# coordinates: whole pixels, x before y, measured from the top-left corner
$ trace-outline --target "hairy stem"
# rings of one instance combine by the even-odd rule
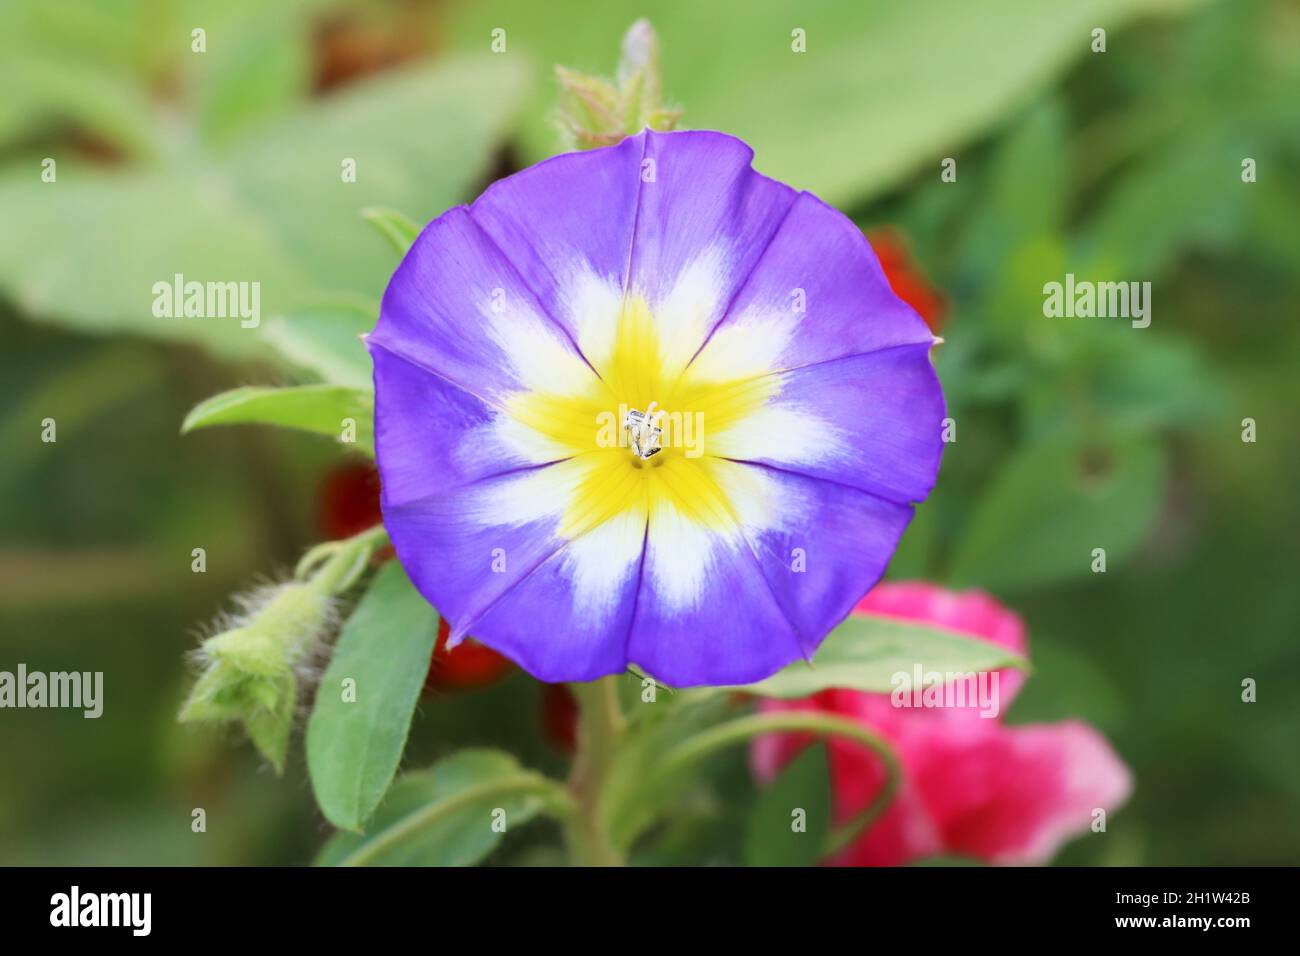
[[[574,861],[587,866],[615,866],[623,864],[622,855],[611,845],[602,815],[602,795],[625,725],[618,701],[617,678],[610,676],[593,682],[568,685],[578,702],[577,752],[568,785],[574,802],[574,812],[567,829],[567,842]]]

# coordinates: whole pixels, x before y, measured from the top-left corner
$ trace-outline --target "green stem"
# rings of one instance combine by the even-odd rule
[[[460,791],[442,800],[431,803],[407,815],[365,843],[336,865],[344,867],[368,866],[386,852],[408,840],[421,831],[464,808],[500,796],[525,793],[539,793],[549,796],[551,803],[550,811],[560,816],[567,816],[569,799],[560,783],[535,773],[522,772]]]
[[[574,862],[590,866],[616,866],[624,864],[622,856],[611,844],[603,817],[602,794],[626,725],[618,701],[617,677],[610,676],[593,682],[568,685],[578,702],[577,751],[569,782],[575,810],[567,830],[567,840]]]
[[[372,554],[387,541],[387,530],[381,523],[348,538],[320,543],[309,550],[299,562],[295,570],[295,576],[301,580],[311,577],[312,583],[332,593],[342,592],[354,582],[364,569]]]
[[[901,777],[900,765],[892,749],[884,739],[859,723],[833,715],[809,711],[783,711],[742,717],[710,728],[684,741],[666,754],[655,773],[670,775],[677,773],[711,753],[766,733],[777,732],[810,732],[829,736],[837,735],[866,745],[879,757],[886,770],[886,783],[869,806],[845,825],[828,835],[825,855],[833,855],[846,847],[887,808],[898,788]]]

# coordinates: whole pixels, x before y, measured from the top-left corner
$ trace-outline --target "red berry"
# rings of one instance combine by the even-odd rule
[[[426,690],[437,691],[478,688],[494,682],[514,667],[512,662],[494,650],[469,637],[450,650],[446,647],[450,634],[450,626],[444,618],[440,623],[434,652],[425,683]]]
[[[539,695],[539,722],[542,736],[548,744],[560,753],[571,754],[576,748],[576,728],[578,712],[577,704],[572,694],[565,684],[544,684]]]
[[[379,473],[371,464],[348,463],[336,467],[326,475],[320,486],[318,511],[321,530],[328,539],[345,538],[370,528],[381,521]]]

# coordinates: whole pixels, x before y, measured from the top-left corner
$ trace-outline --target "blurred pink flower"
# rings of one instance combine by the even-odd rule
[[[1130,772],[1099,733],[1079,720],[1047,725],[1004,726],[1000,719],[981,718],[979,707],[902,708],[893,706],[890,695],[833,689],[801,701],[764,701],[763,710],[818,709],[857,719],[890,741],[900,759],[903,780],[893,802],[879,820],[830,863],[841,865],[897,865],[935,854],[961,855],[996,864],[1038,864],[1047,862],[1067,839],[1089,830],[1097,807],[1109,812],[1124,802],[1132,788]],[[924,622],[1026,652],[1026,639],[1021,619],[981,592],[951,592],[923,583],[890,583],[877,586],[853,611]],[[836,738],[827,743],[836,822],[846,822],[867,807],[885,781],[884,767],[875,756],[860,746]],[[769,781],[811,741],[807,734],[774,734],[756,740],[751,755],[756,776]],[[1025,679],[1023,673],[1003,671],[999,675],[998,713],[1003,714]]]

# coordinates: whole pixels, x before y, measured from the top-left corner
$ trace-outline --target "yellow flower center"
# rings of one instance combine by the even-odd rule
[[[633,294],[623,300],[608,357],[595,365],[590,381],[566,394],[531,392],[515,395],[507,409],[513,417],[565,448],[572,458],[562,466],[572,470],[572,488],[559,532],[570,539],[622,514],[637,519],[670,509],[679,517],[723,532],[738,526],[734,505],[724,487],[729,461],[707,454],[708,435],[720,435],[759,408],[778,386],[770,375],[720,381],[703,377],[686,359],[667,359],[655,321],[643,297]],[[637,428],[648,435],[633,412],[652,416],[660,430],[660,450],[648,456],[637,445]]]

